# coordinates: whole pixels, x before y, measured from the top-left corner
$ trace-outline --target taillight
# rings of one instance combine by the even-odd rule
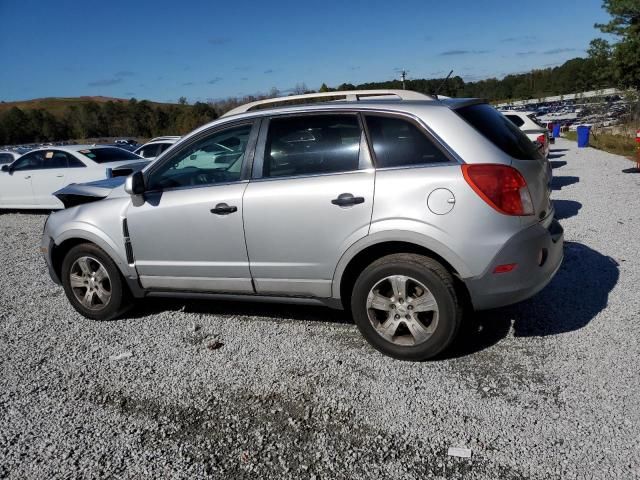
[[[543,145],[546,143],[546,135],[543,134],[537,137],[537,141]]]
[[[532,199],[525,180],[518,170],[510,166],[494,164],[464,164],[462,168],[463,175],[466,181],[481,198],[498,212],[508,215],[521,216],[534,214]]]

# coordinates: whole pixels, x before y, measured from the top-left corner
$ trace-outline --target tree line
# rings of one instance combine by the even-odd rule
[[[130,136],[147,138],[160,135],[179,135],[184,134],[207,122],[217,118],[216,110],[209,104],[200,102],[190,105],[180,104],[176,105],[158,104],[132,99],[128,101],[111,101],[103,102],[89,101],[76,105],[70,105],[60,114],[56,115],[45,109],[21,109],[14,106],[0,114],[0,144],[17,144],[75,139]]]

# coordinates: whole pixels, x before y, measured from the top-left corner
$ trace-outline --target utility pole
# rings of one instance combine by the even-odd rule
[[[406,73],[407,73],[403,68],[401,72],[402,89],[405,90],[406,88],[405,83],[406,77]]]

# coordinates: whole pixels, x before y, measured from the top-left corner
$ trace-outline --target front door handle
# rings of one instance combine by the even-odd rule
[[[62,178],[65,176],[62,174],[60,175],[56,175],[57,178]]]
[[[331,200],[331,203],[342,207],[346,206],[350,206],[363,203],[365,201],[364,197],[356,197],[349,193],[342,193],[335,199]]]
[[[27,175],[23,178],[28,179],[32,178],[31,177],[31,175]]]
[[[229,206],[228,204],[224,203],[220,203],[216,205],[216,207],[210,210],[211,212],[217,215],[227,215],[233,213],[237,211],[237,207],[235,206]]]

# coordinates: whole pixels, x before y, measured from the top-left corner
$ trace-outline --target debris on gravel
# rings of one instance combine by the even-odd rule
[[[386,358],[367,345],[345,312],[299,306],[232,302],[157,300],[142,302],[122,319],[105,322],[89,321],[73,311],[61,288],[50,280],[37,248],[46,215],[38,213],[0,212],[0,478],[316,478],[345,479],[390,478],[491,479],[640,478],[640,369],[638,353],[640,349],[640,256],[638,250],[640,215],[640,175],[628,173],[628,160],[559,139],[550,153],[555,176],[553,199],[567,239],[563,266],[549,286],[532,299],[513,306],[472,315],[452,349],[433,362],[409,363]],[[449,456],[451,446],[464,447],[473,457]]]

